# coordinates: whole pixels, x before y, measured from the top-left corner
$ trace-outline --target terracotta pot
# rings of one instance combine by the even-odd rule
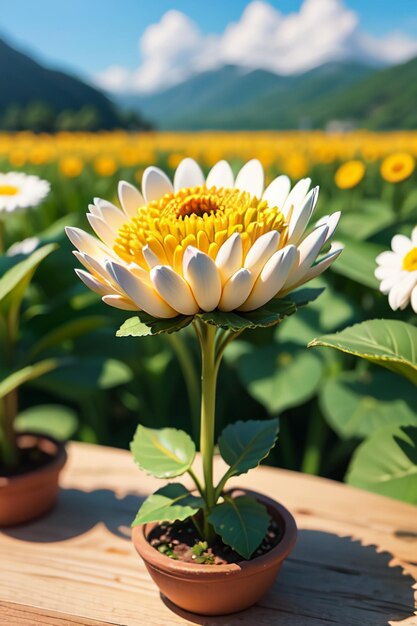
[[[42,515],[50,510],[56,502],[59,487],[58,482],[59,474],[67,460],[67,456],[64,445],[47,436],[32,434],[23,434],[18,436],[18,444],[20,448],[36,446],[52,458],[43,466],[28,472],[8,477],[0,477],[0,528],[27,522]]]
[[[201,565],[173,560],[161,553],[149,544],[146,537],[157,524],[153,523],[135,527],[132,532],[132,540],[137,551],[144,561],[148,571],[163,595],[176,605],[187,611],[203,615],[224,615],[245,609],[256,603],[266,592],[274,582],[284,560],[295,545],[297,533],[295,521],[289,511],[280,504],[258,493],[245,491],[256,497],[258,501],[266,505],[270,514],[285,529],[280,543],[267,553],[252,560],[226,565]]]

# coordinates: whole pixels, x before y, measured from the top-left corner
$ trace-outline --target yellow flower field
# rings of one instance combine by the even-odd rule
[[[240,162],[253,157],[259,158],[265,168],[278,169],[294,178],[302,177],[316,167],[328,166],[352,160],[362,161],[366,167],[394,153],[406,153],[408,170],[417,153],[417,131],[377,133],[360,131],[344,134],[332,134],[319,131],[261,132],[215,132],[181,133],[160,132],[139,134],[115,131],[96,133],[59,133],[55,135],[34,134],[27,131],[15,134],[0,133],[0,159],[3,168],[18,169],[54,163],[58,163],[61,174],[70,178],[76,178],[83,170],[83,164],[89,164],[98,176],[106,177],[111,176],[121,169],[132,168],[140,170],[152,163],[163,162],[173,170],[184,155],[191,156],[207,167],[223,158]]]

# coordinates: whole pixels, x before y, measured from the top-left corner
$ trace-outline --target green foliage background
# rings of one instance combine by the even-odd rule
[[[306,350],[307,344],[317,336],[338,331],[349,325],[371,318],[401,319],[415,325],[416,318],[411,309],[394,314],[373,275],[376,253],[389,247],[391,237],[399,231],[409,235],[417,220],[415,177],[394,188],[380,179],[376,164],[369,166],[365,181],[355,191],[338,191],[333,183],[331,166],[312,171],[314,183],[322,186],[316,218],[341,208],[343,213],[337,237],[345,243],[345,251],[333,267],[310,285],[326,289],[316,301],[275,327],[248,330],[228,349],[220,374],[217,403],[217,437],[226,425],[237,420],[280,418],[280,438],[267,462],[277,466],[338,479],[351,474],[351,456],[375,434],[382,437],[383,428],[417,425],[417,388],[397,374],[334,350]],[[198,406],[191,388],[198,384],[200,366],[195,338],[189,326],[178,334],[136,338],[116,337],[116,330],[132,315],[105,306],[96,295],[88,291],[73,273],[77,263],[71,253],[72,246],[63,233],[64,224],[87,228],[86,207],[95,195],[113,200],[118,178],[134,182],[134,168],[122,168],[116,175],[99,179],[87,165],[77,180],[60,177],[55,162],[26,168],[52,181],[52,193],[43,205],[26,213],[6,216],[5,246],[32,236],[39,237],[38,247],[54,242],[58,247],[42,262],[23,300],[18,359],[21,367],[32,360],[60,359],[63,365],[24,385],[20,391],[20,428],[39,427],[64,437],[70,435],[77,440],[127,448],[139,422],[149,428],[174,427],[189,431],[198,445],[198,432],[195,415]],[[24,255],[0,257],[0,277]],[[194,366],[187,370],[182,359],[184,347],[192,354]],[[167,169],[167,155],[161,155],[159,165]],[[277,173],[273,165],[268,172],[269,179]],[[4,361],[0,365],[3,375],[8,369]],[[369,482],[360,486],[374,488]]]

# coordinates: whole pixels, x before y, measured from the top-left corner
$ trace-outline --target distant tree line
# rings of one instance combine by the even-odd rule
[[[96,131],[110,128],[103,123],[100,111],[92,105],[86,105],[78,110],[63,110],[57,113],[46,102],[34,101],[26,105],[10,104],[0,115],[0,129],[6,131],[14,131],[29,130],[35,132],[44,132],[51,133],[61,131]],[[139,130],[152,130],[153,126],[138,113],[133,111],[117,111],[118,124],[113,128],[121,128],[134,131]]]

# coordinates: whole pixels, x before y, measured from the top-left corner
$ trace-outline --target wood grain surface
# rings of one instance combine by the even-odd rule
[[[299,529],[299,540],[272,589],[258,605],[244,612],[226,617],[201,617],[185,613],[171,606],[161,598],[129,540],[129,525],[143,497],[163,483],[138,471],[128,452],[85,444],[70,444],[69,461],[62,477],[62,490],[57,508],[49,515],[28,525],[0,532],[0,626],[172,626],[182,624],[200,624],[206,626],[381,626],[387,624],[407,626],[417,626],[417,508],[328,480],[270,468],[260,468],[235,480],[234,484],[256,489],[278,499],[294,513]],[[217,476],[223,469],[222,461],[216,459]]]

